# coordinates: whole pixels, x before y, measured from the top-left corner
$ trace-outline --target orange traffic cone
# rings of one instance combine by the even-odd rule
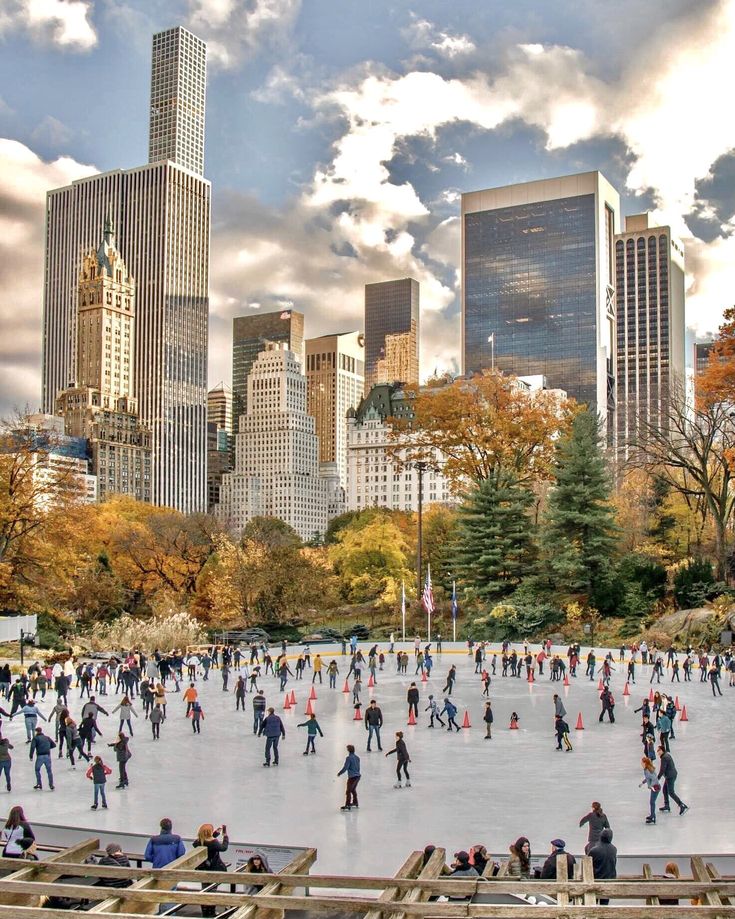
[[[421,681],[422,683],[426,683],[428,681],[427,674],[425,670],[422,670]]]
[[[654,700],[654,692],[652,688],[652,686],[649,691],[649,702],[653,702]]]
[[[285,693],[284,707],[283,705],[284,710],[288,710],[291,708],[290,697],[289,693]]]
[[[355,714],[353,720],[356,721],[361,721],[362,717],[359,702],[355,707]]]
[[[372,674],[371,674],[368,681],[368,688],[374,688],[375,682]]]
[[[565,674],[563,684],[565,687],[569,687],[570,683],[568,674]]]
[[[679,722],[685,722],[689,720],[687,714],[686,704],[682,708],[679,720],[681,721]]]
[[[623,692],[623,696],[628,696],[630,695],[629,686],[628,682],[626,680],[625,686]]]
[[[468,710],[465,710],[463,722],[462,727],[465,728],[471,728],[471,725]]]
[[[296,698],[294,690],[292,690],[290,696],[290,703],[292,706],[296,705]]]
[[[675,707],[676,711],[681,711],[680,703],[679,701],[678,694],[675,698]]]
[[[601,678],[598,683],[598,691],[602,691],[604,687],[603,686],[603,682]]]
[[[343,693],[348,693],[351,691],[349,685],[348,679],[345,679],[345,681],[343,689]]]
[[[310,716],[314,713],[312,705],[312,701],[310,698],[307,702],[307,705],[305,710],[305,714],[309,716]]]
[[[316,701],[317,699],[317,695],[315,689],[316,688],[312,685],[310,693],[308,697],[310,701]]]
[[[408,721],[408,725],[416,725],[416,718],[413,709],[411,709],[409,715]]]
[[[582,716],[581,711],[578,715],[578,717],[575,730],[584,730],[584,728]]]

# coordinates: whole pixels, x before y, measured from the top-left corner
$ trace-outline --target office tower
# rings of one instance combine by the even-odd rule
[[[493,367],[516,376],[543,375],[552,389],[561,389],[607,418],[608,439],[613,439],[615,403],[615,303],[614,236],[619,228],[619,195],[598,171],[468,193],[462,196],[462,371],[470,375]]]
[[[100,501],[113,494],[128,495],[145,502],[151,501],[151,431],[140,423],[134,390],[135,284],[116,246],[114,227],[109,214],[105,221],[102,242],[85,255],[78,285],[77,312],[76,382],[59,395],[55,411],[63,418],[66,435],[88,440],[92,472],[97,478],[97,493]]]
[[[638,435],[641,423],[663,429],[667,426],[667,403],[673,387],[679,387],[683,396],[685,384],[685,274],[683,245],[672,236],[670,226],[652,226],[649,213],[626,217],[624,232],[616,235],[617,349],[617,440],[619,448],[625,450],[627,444]]]
[[[419,383],[419,283],[411,278],[365,284],[365,309],[364,314],[365,336],[365,393],[376,383],[392,383],[398,381],[405,383]]]
[[[695,378],[703,373],[709,364],[710,358],[715,342],[714,340],[708,340],[693,343],[693,371]]]
[[[319,463],[336,463],[340,483],[343,488],[347,488],[347,410],[358,406],[364,392],[364,337],[362,333],[352,332],[322,336],[306,341],[306,364],[308,413],[315,418],[317,436],[319,440]]]
[[[127,170],[118,170],[77,180],[69,186],[50,191],[47,196],[43,337],[43,408],[53,413],[58,395],[73,382],[76,364],[77,318],[76,289],[83,254],[98,244],[99,230],[108,211],[114,220],[119,248],[137,285],[133,385],[138,401],[141,422],[152,430],[151,502],[189,512],[206,509],[206,399],[210,206],[210,182],[169,160]]]
[[[211,513],[219,499],[219,493],[223,474],[231,470],[231,461],[233,437],[232,432],[232,389],[222,381],[207,393],[207,510]]]
[[[304,315],[298,311],[287,309],[269,313],[233,318],[233,352],[232,375],[233,403],[233,433],[239,430],[239,417],[247,411],[247,382],[249,373],[258,356],[269,342],[284,344],[288,350],[293,351],[303,367],[304,329]]]
[[[247,412],[240,419],[240,427],[236,438],[234,471],[223,475],[219,501],[214,512],[233,532],[240,533],[248,521],[256,516],[276,517],[288,523],[304,540],[325,532],[329,499],[326,479],[320,476],[318,445],[314,420],[307,412],[307,385],[300,360],[282,344],[268,343],[253,363],[247,381]]]
[[[370,507],[379,507],[412,512],[418,509],[419,476],[410,463],[406,464],[407,453],[400,451],[396,452],[397,442],[388,418],[410,418],[413,412],[411,401],[402,385],[394,384],[375,384],[356,408],[348,411],[348,475],[347,510],[363,510]],[[434,448],[429,455],[423,455],[431,466],[423,475],[423,503],[450,503],[453,499],[449,482],[441,472],[445,457]],[[411,433],[402,435],[400,443],[410,446]]]
[[[152,53],[149,140],[149,163],[171,161],[199,175],[203,175],[205,123],[206,66],[206,44],[183,27],[175,27],[154,35]]]

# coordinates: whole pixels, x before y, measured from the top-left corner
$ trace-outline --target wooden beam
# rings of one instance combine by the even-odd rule
[[[91,854],[99,849],[99,839],[91,838],[82,841],[42,861],[36,862],[19,861],[18,859],[3,859],[13,863],[13,872],[2,880],[6,881],[21,882],[31,881],[41,877],[45,881],[53,881],[67,873],[55,866],[57,862],[63,862],[77,866]],[[35,905],[38,897],[17,892],[3,897],[4,903],[30,906]]]
[[[412,879],[416,877],[423,864],[423,852],[419,850],[412,853],[399,869],[395,876],[398,879]],[[382,893],[378,896],[377,901],[379,903],[397,900],[402,889],[393,885],[385,888]],[[381,911],[377,908],[373,908],[366,913],[364,919],[380,919],[381,915]]]

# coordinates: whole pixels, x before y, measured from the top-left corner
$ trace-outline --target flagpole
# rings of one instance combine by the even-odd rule
[[[406,613],[405,590],[405,580],[402,580],[402,640],[405,644],[406,638]]]

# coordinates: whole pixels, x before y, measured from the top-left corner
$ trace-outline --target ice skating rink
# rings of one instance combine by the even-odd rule
[[[67,759],[53,759],[57,791],[34,791],[22,717],[3,725],[14,747],[12,793],[5,795],[7,804],[22,804],[30,821],[58,823],[107,831],[156,832],[161,816],[170,816],[181,835],[192,836],[201,822],[227,823],[231,839],[247,842],[317,846],[319,872],[393,874],[410,851],[430,843],[447,847],[448,853],[480,843],[502,854],[519,835],[530,837],[533,854],[547,852],[551,838],[562,836],[571,852],[581,852],[587,833],[577,825],[593,800],[599,800],[610,819],[619,853],[644,852],[653,854],[733,852],[731,832],[735,809],[732,792],[734,691],[722,677],[723,698],[713,699],[709,683],[700,683],[697,669],[691,683],[671,683],[667,670],[659,689],[678,695],[690,721],[676,724],[671,749],[679,774],[675,790],[691,809],[685,816],[659,813],[657,826],[644,825],[649,796],[640,783],[640,716],[633,711],[648,694],[651,668],[639,666],[630,697],[623,697],[625,667],[616,663],[611,686],[616,702],[616,724],[600,723],[598,682],[583,678],[584,663],[569,688],[538,675],[535,683],[500,675],[500,661],[489,692],[495,715],[492,740],[484,740],[482,684],[465,649],[445,644],[428,684],[414,676],[413,646],[408,645],[409,674],[398,676],[390,654],[373,690],[367,690],[367,669],[363,669],[363,707],[374,697],[384,713],[383,751],[392,748],[395,730],[403,730],[411,759],[412,788],[394,789],[396,756],[365,752],[367,733],[362,722],[354,722],[351,696],[341,692],[350,661],[335,647],[311,647],[324,658],[323,686],[317,681],[314,709],[326,737],[317,739],[317,755],[303,756],[307,731],[301,727],[313,672],[307,669],[304,681],[288,680],[297,697],[297,708],[283,712],[284,695],[273,676],[261,680],[268,702],[285,721],[279,768],[263,768],[264,739],[253,736],[251,694],[246,697],[246,713],[235,712],[234,671],[226,694],[218,671],[196,684],[205,714],[201,735],[193,735],[181,694],[168,693],[168,716],[155,743],[138,699],[129,766],[130,788],[120,791],[108,784],[109,810],[91,811],[92,786],[83,763],[70,772]],[[457,733],[428,728],[428,692],[441,703],[445,675],[452,663],[458,667],[453,697],[460,723],[467,709],[472,727]],[[337,778],[347,743],[354,743],[362,762],[359,810],[343,814],[345,777]],[[574,752],[555,751],[553,692],[560,692],[567,710]],[[116,771],[113,752],[106,747],[117,731],[117,719],[99,716],[102,734],[94,748]],[[407,727],[406,690],[415,678],[421,694],[419,724]],[[326,664],[334,657],[340,668],[336,691],[327,688]],[[69,696],[74,718],[81,709],[77,688]],[[512,710],[520,715],[520,731],[507,729]],[[121,696],[98,699],[110,712]],[[46,714],[55,703],[50,692],[39,709]],[[581,712],[585,731],[573,730]]]

